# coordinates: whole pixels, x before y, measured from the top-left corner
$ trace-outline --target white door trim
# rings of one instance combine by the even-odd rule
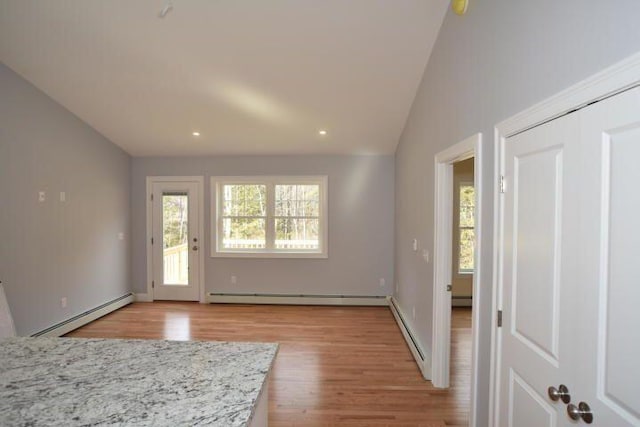
[[[204,260],[205,237],[204,218],[204,176],[148,176],[146,179],[146,239],[147,261],[147,291],[146,298],[140,296],[138,300],[153,301],[153,291],[152,287],[153,275],[153,255],[151,241],[153,234],[152,222],[153,212],[153,205],[151,200],[151,196],[154,183],[171,182],[198,182],[198,186],[199,212],[198,226],[200,231],[200,247],[203,249],[198,251],[199,263],[199,269],[198,273],[199,279],[199,303],[206,303],[205,287]]]
[[[435,237],[433,257],[434,265],[433,335],[432,346],[432,382],[435,387],[449,387],[451,319],[451,292],[447,291],[446,286],[451,283],[452,259],[452,209],[453,163],[474,157],[475,216],[476,234],[473,286],[473,299],[479,302],[481,292],[480,283],[482,259],[481,230],[483,184],[482,179],[483,164],[482,151],[482,134],[478,133],[437,154],[435,158],[435,200],[434,231]],[[480,310],[474,308],[472,318],[472,345],[470,426],[475,425],[477,387],[479,318]]]
[[[504,147],[506,138],[581,108],[599,100],[609,97],[640,84],[640,52],[625,59],[549,98],[495,125],[494,140],[494,177],[497,184],[504,172]],[[503,251],[500,245],[503,229],[503,205],[498,186],[493,189],[494,199],[493,272],[492,321],[490,389],[489,425],[495,425],[499,399],[497,387],[499,370],[499,350],[501,343],[496,324],[497,311],[502,308],[502,293],[500,272],[502,268]]]

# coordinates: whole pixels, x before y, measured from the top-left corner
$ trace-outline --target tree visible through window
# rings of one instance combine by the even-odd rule
[[[290,254],[327,255],[322,239],[326,234],[326,177],[227,177],[212,178],[212,186],[216,191],[214,212],[217,212],[217,235],[214,253],[222,255],[226,253],[240,254]]]
[[[226,249],[251,248],[266,248],[266,186],[258,184],[227,184],[222,186],[222,202],[223,206],[222,223],[222,247]]]
[[[320,185],[292,185],[275,185],[275,249],[319,249],[319,221]]]
[[[462,273],[473,273],[474,269],[474,253],[475,231],[474,217],[475,205],[475,197],[474,186],[470,184],[461,184],[459,188],[459,256],[458,272]]]

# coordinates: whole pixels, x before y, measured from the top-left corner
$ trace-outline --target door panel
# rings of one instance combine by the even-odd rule
[[[153,184],[153,210],[152,218],[153,240],[152,248],[153,254],[153,279],[154,283],[153,294],[155,300],[175,300],[198,301],[200,296],[199,259],[200,242],[199,217],[200,192],[199,182],[186,181],[182,182],[161,181]]]
[[[560,236],[562,201],[562,148],[551,147],[544,150],[515,156],[513,177],[514,187],[514,265],[512,291],[512,301],[513,335],[557,367],[558,361],[559,276],[560,262]]]
[[[572,346],[561,326],[564,320],[562,315],[570,304],[571,282],[564,280],[565,272],[571,262],[571,227],[564,227],[577,212],[575,191],[569,191],[573,184],[568,173],[576,169],[575,155],[576,144],[571,144],[569,137],[579,127],[576,117],[564,117],[505,140],[505,168],[506,190],[504,195],[503,234],[501,246],[503,250],[503,261],[501,270],[503,323],[501,333],[498,425],[516,427],[565,426],[564,404],[550,401],[547,395],[547,387],[559,385],[570,363]]]
[[[640,426],[640,325],[638,265],[640,242],[638,223],[640,208],[640,193],[637,188],[640,176],[640,89],[634,89],[581,110],[581,138],[583,146],[583,178],[587,187],[593,190],[581,200],[583,210],[592,214],[582,216],[583,248],[581,255],[584,267],[579,274],[584,287],[576,318],[579,323],[580,345],[584,350],[580,359],[575,362],[575,381],[581,390],[579,399],[588,403],[594,415],[594,424],[606,426]]]
[[[510,425],[515,426],[535,425],[541,427],[549,427],[557,425],[556,422],[557,415],[555,409],[546,402],[545,398],[541,396],[526,383],[528,382],[524,380],[511,369],[511,377],[510,394],[512,397],[510,417]]]
[[[609,177],[603,177],[605,200],[609,201],[608,209],[609,213],[608,226],[608,256],[604,261],[608,263],[608,271],[603,284],[606,302],[601,317],[600,329],[605,332],[599,336],[603,359],[602,374],[603,397],[631,414],[638,420],[640,416],[640,377],[630,378],[638,370],[640,333],[640,318],[637,314],[640,297],[637,265],[640,242],[640,235],[637,231],[640,202],[640,193],[633,184],[639,179],[636,162],[640,157],[640,131],[637,127],[609,135],[609,143],[604,146],[610,160]]]

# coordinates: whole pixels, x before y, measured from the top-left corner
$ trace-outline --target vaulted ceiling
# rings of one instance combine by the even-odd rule
[[[393,154],[447,6],[447,0],[173,0],[170,4],[163,0],[0,0],[0,60],[133,156],[232,154]],[[166,5],[174,6],[163,18],[158,15]]]

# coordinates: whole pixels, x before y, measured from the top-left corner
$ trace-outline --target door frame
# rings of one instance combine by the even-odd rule
[[[146,235],[147,285],[147,290],[146,301],[154,301],[154,294],[152,285],[153,277],[153,254],[151,240],[153,236],[153,205],[151,197],[154,183],[173,182],[196,182],[198,185],[197,195],[199,204],[198,223],[201,250],[198,251],[199,263],[198,278],[199,290],[198,294],[200,303],[206,303],[205,288],[204,248],[206,247],[204,237],[205,237],[204,218],[204,176],[146,176]]]
[[[453,163],[474,157],[474,167],[475,210],[474,214],[475,234],[473,289],[472,317],[472,353],[470,391],[470,426],[475,426],[478,362],[478,344],[480,312],[478,305],[481,293],[480,284],[482,260],[482,216],[483,174],[482,134],[478,133],[436,154],[435,159],[434,250],[433,254],[434,272],[433,328],[432,349],[432,382],[435,387],[444,388],[449,387],[450,365],[451,312],[451,292],[447,290],[447,285],[451,284],[452,272],[452,227],[453,207],[452,203],[453,179]]]
[[[521,112],[497,124],[494,129],[494,182],[499,183],[504,172],[504,150],[506,139],[515,135],[584,107],[594,102],[607,98],[636,86],[640,85],[640,53],[636,53],[596,74]],[[496,422],[496,416],[500,399],[498,387],[499,382],[501,338],[497,324],[497,312],[502,309],[502,281],[500,275],[503,259],[503,252],[500,244],[503,234],[503,204],[499,185],[495,185],[493,191],[494,204],[493,261],[492,306],[490,370],[489,425],[494,426]]]

